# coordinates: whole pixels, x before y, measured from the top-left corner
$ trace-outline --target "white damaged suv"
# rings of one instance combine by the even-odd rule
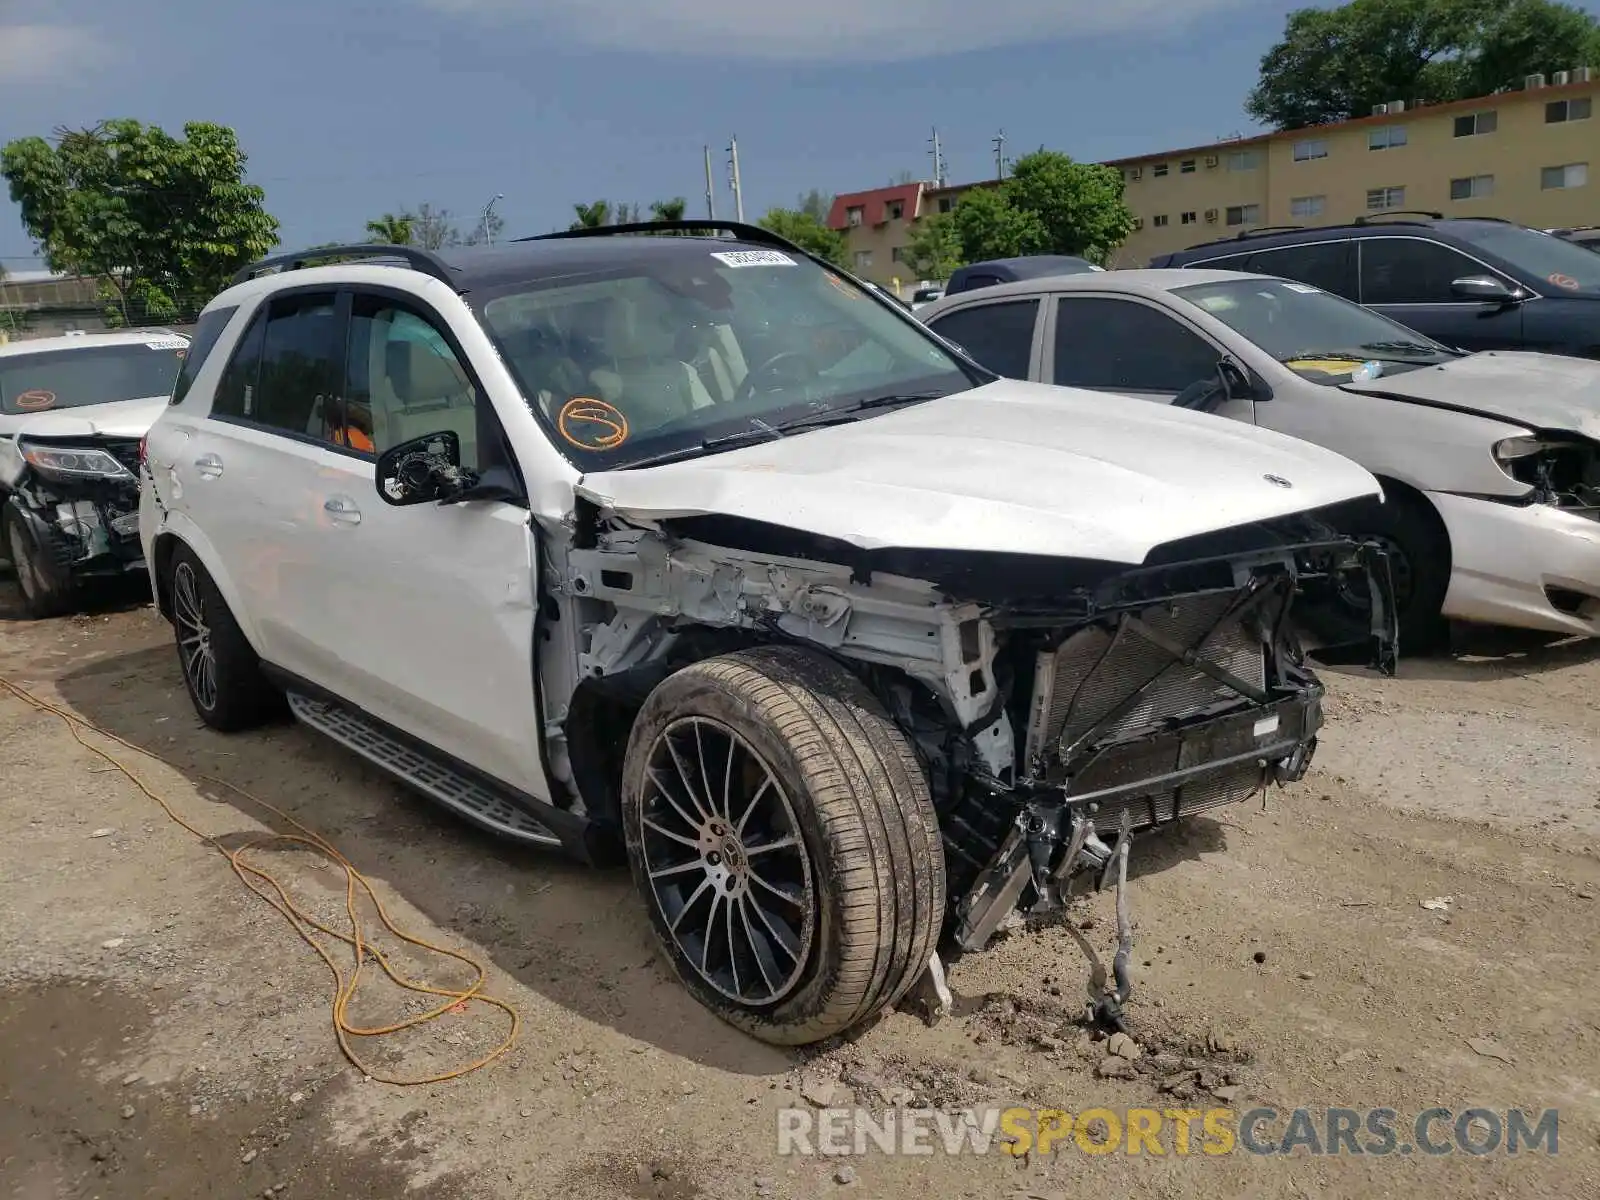
[[[151,429],[143,454],[141,535],[196,710],[216,730],[243,730],[282,708],[480,826],[600,864],[625,853],[662,946],[693,995],[732,1024],[774,1044],[812,1043],[863,1022],[922,982],[936,1008],[948,954],[982,947],[1011,914],[1051,912],[1075,882],[1125,879],[1129,835],[1303,776],[1317,740],[1322,691],[1299,646],[1289,606],[1365,575],[1382,663],[1392,669],[1391,595],[1382,555],[1334,535],[1323,513],[1380,494],[1374,477],[1339,454],[1205,415],[998,379],[859,283],[754,226],[686,222],[585,231],[439,255],[403,247],[324,248],[251,267],[202,314],[183,390]],[[1128,992],[1127,928],[1098,1010],[1115,1025]]]

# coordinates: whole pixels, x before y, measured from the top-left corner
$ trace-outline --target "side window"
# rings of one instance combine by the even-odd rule
[[[972,306],[936,319],[929,324],[935,332],[963,347],[980,364],[1004,377],[1027,380],[1039,305],[1037,298]]]
[[[1365,304],[1442,303],[1457,302],[1450,288],[1451,281],[1465,276],[1485,274],[1485,268],[1448,246],[1415,238],[1371,238],[1359,241],[1360,258],[1361,302]]]
[[[1309,284],[1325,291],[1351,299],[1357,298],[1351,241],[1328,241],[1298,246],[1261,251],[1252,256],[1248,270],[1255,273],[1276,276]]]
[[[263,307],[256,315],[235,349],[221,376],[211,410],[211,416],[253,419],[256,408],[256,394],[259,375],[261,352],[268,311]]]
[[[339,352],[334,294],[281,296],[268,302],[256,315],[222,375],[211,415],[231,417],[290,433],[320,439],[326,438],[328,412],[334,401],[339,373]]]
[[[1054,342],[1054,383],[1061,386],[1176,393],[1216,372],[1220,352],[1165,312],[1131,300],[1101,297],[1063,297],[1058,300]]]
[[[1186,266],[1203,269],[1246,271],[1251,269],[1248,264],[1252,256],[1248,254],[1238,254],[1219,258],[1187,263]]]
[[[403,442],[443,431],[454,432],[460,440],[463,467],[480,470],[477,430],[477,391],[467,371],[430,315],[386,296],[357,293],[353,298],[349,334],[342,420],[330,432],[331,440],[361,452],[377,454]]]
[[[184,355],[183,364],[176,379],[170,403],[175,404],[181,403],[192,387],[195,379],[237,309],[235,305],[204,312],[199,319],[192,337]]]

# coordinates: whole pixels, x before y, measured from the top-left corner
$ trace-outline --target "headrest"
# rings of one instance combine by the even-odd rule
[[[386,371],[392,390],[403,405],[413,405],[449,399],[467,394],[470,389],[458,366],[429,346],[411,340],[395,339],[386,345]]]

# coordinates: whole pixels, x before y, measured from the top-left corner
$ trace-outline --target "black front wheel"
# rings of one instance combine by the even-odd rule
[[[12,503],[7,503],[4,512],[3,530],[6,552],[11,561],[21,597],[24,615],[32,619],[42,619],[63,614],[75,605],[77,597],[70,571],[54,559],[49,547],[41,542],[25,517]]]
[[[205,567],[185,545],[174,550],[168,568],[167,586],[180,666],[184,682],[196,712],[207,725],[224,733],[256,727],[276,715],[283,705],[283,697],[262,674],[260,662]]]

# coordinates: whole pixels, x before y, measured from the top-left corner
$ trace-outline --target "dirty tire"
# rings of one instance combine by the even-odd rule
[[[25,616],[31,619],[42,619],[62,615],[75,607],[79,593],[69,572],[53,561],[46,547],[40,545],[29,525],[8,500],[0,523],[0,536],[3,540],[3,556],[10,560]]]
[[[1448,534],[1440,518],[1427,501],[1390,485],[1385,503],[1368,503],[1342,522],[1342,531],[1361,538],[1375,538],[1391,551],[1391,574],[1396,588],[1401,655],[1419,655],[1435,652],[1448,645],[1448,624],[1440,614],[1448,589],[1452,563]],[[1395,551],[1405,560],[1393,561]],[[1408,595],[1400,595],[1403,585]]]
[[[170,598],[180,669],[194,708],[206,725],[224,733],[255,728],[280,714],[284,703],[282,694],[263,677],[260,662],[205,567],[186,545],[178,544],[168,562],[167,594]],[[193,638],[201,634],[211,659],[209,679],[198,669]]]
[[[808,1045],[853,1027],[901,999],[932,956],[947,904],[940,834],[925,775],[907,740],[863,683],[831,659],[798,648],[774,647],[736,653],[693,664],[669,677],[650,694],[631,731],[623,773],[623,822],[629,860],[659,943],[687,989],[718,1016],[762,1041],[782,1045]],[[813,931],[791,985],[769,1002],[739,1000],[712,985],[681,946],[651,880],[645,843],[645,810],[663,814],[661,794],[649,780],[650,762],[667,731],[690,722],[713,722],[730,730],[761,758],[783,790],[809,861]]]

